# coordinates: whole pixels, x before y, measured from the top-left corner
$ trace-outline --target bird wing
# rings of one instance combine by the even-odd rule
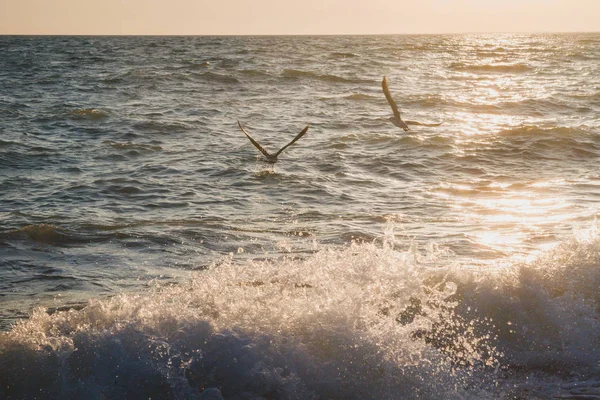
[[[239,126],[242,131],[256,148],[264,155],[268,160],[271,156],[262,146],[247,133],[238,120],[238,122],[237,120]]]
[[[435,127],[439,126],[444,122],[436,123],[422,123],[417,121],[413,121],[408,120],[404,121],[407,125],[417,125],[431,127]]]
[[[391,95],[389,89],[386,77],[384,76],[383,80],[382,81],[382,88],[386,98],[392,109],[394,116],[397,120],[401,120],[400,113],[398,109],[397,105]]]
[[[276,158],[280,153],[281,153],[288,147],[294,143],[298,140],[306,133],[309,128],[309,125],[307,125],[293,140],[279,150],[275,155]]]

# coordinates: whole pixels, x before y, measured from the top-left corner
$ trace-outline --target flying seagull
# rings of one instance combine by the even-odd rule
[[[264,149],[261,145],[248,134],[239,121],[237,121],[240,128],[250,141],[266,158],[267,162],[274,164],[277,160],[278,155],[282,153],[285,149],[294,143],[302,137],[306,133],[309,128],[309,124],[291,141],[286,145],[280,149],[277,153],[271,154]]]
[[[407,125],[418,125],[431,127],[440,126],[442,123],[429,124],[423,123],[416,121],[405,121],[401,119],[400,113],[396,104],[390,93],[386,77],[384,75],[382,82],[382,88],[386,98],[392,109],[394,115],[388,119],[395,125],[400,128],[404,129],[404,131],[409,131],[410,129]]]

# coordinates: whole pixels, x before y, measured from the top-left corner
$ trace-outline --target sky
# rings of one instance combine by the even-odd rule
[[[493,32],[600,32],[600,0],[295,0],[41,0],[0,0],[0,34],[172,35],[247,35],[280,34],[379,34]]]

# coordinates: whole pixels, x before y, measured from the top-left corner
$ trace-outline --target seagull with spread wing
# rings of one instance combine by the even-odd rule
[[[416,125],[432,127],[439,126],[441,125],[441,123],[429,124],[423,123],[416,121],[406,121],[402,120],[400,113],[396,104],[390,93],[386,77],[384,75],[382,82],[382,88],[386,98],[392,109],[393,116],[388,119],[396,126],[403,129],[408,132],[411,129],[407,125]]]
[[[291,141],[274,154],[272,154],[267,151],[254,139],[250,136],[242,126],[238,120],[238,124],[240,128],[250,141],[265,157],[268,162],[273,164],[277,161],[277,157],[288,147],[294,143],[302,137],[306,133],[309,128],[309,124]]]

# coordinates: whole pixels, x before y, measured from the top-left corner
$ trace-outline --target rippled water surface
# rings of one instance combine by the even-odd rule
[[[0,37],[0,327],[7,332],[18,319],[23,323],[0,339],[0,359],[34,360],[49,372],[51,382],[40,390],[60,399],[74,370],[82,374],[68,396],[144,396],[144,382],[159,374],[160,387],[148,390],[162,398],[194,398],[207,388],[218,388],[226,398],[316,398],[411,398],[527,396],[600,396],[599,325],[600,246],[596,223],[600,194],[600,34],[467,35],[319,37]],[[126,370],[131,376],[109,391],[85,385],[91,373],[76,367],[94,354],[98,370],[116,371],[136,352],[149,359]],[[388,122],[391,112],[380,87],[385,74],[404,119],[443,123],[438,127],[416,126],[407,133]],[[309,132],[269,166],[237,127],[238,119],[265,148],[275,151],[309,124]],[[0,379],[0,399],[24,397],[29,387],[13,389],[32,372]],[[221,361],[232,357],[249,364],[215,377]],[[96,355],[116,346],[122,350],[122,363]],[[265,387],[254,387],[258,365],[264,366]],[[165,345],[159,358],[157,344],[141,345],[152,337]],[[439,328],[450,312],[456,325]],[[130,349],[123,342],[133,334],[140,334]],[[204,338],[205,347],[196,349],[193,338]],[[53,365],[52,353],[69,362]],[[439,389],[418,380],[441,381]],[[35,306],[48,310],[29,316]],[[461,367],[460,377],[447,372]],[[364,368],[350,366],[364,359]],[[376,319],[389,317],[391,326]]]

